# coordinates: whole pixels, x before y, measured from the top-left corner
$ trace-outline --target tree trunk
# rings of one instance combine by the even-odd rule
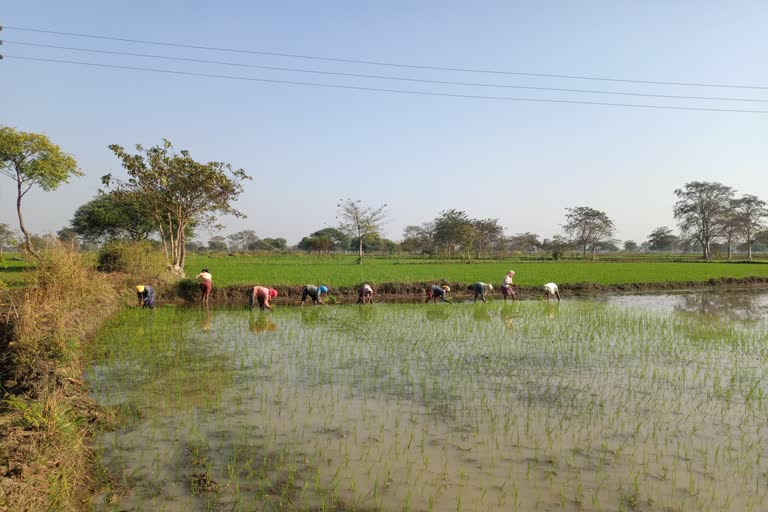
[[[747,243],[747,257],[748,261],[752,261],[752,244],[751,240],[748,240]]]
[[[358,254],[359,256],[358,260],[358,264],[363,264],[363,238],[361,235],[359,238],[359,250]]]
[[[19,225],[22,232],[25,238],[25,247],[28,252],[33,255],[33,257],[39,261],[43,260],[42,259],[39,253],[34,250],[31,244],[30,237],[25,227],[22,214],[21,207],[22,199],[23,195],[22,188],[22,183],[20,179],[17,182],[17,213],[19,221]]]
[[[727,259],[730,260],[732,259],[732,243],[730,239],[728,239],[727,242]]]
[[[707,242],[703,243],[704,259],[708,261],[711,259],[711,255],[709,241],[705,241]]]

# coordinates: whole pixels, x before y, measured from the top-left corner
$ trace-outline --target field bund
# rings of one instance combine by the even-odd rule
[[[719,286],[761,287],[768,285],[768,265],[764,262],[650,262],[556,261],[486,260],[471,264],[441,260],[385,258],[372,258],[357,266],[353,257],[343,256],[314,257],[310,256],[275,257],[241,256],[194,256],[189,259],[186,268],[188,275],[194,276],[203,267],[209,268],[214,277],[213,303],[221,305],[238,305],[246,303],[249,288],[257,284],[277,288],[281,293],[274,304],[296,303],[304,284],[325,284],[331,288],[331,296],[344,303],[355,302],[360,284],[371,283],[380,301],[417,302],[424,299],[424,286],[434,283],[447,284],[452,287],[452,296],[459,300],[467,299],[467,286],[480,280],[498,287],[508,270],[516,270],[515,281],[522,299],[540,296],[543,283],[556,282],[565,295],[601,292],[618,292],[652,290],[678,290]],[[188,301],[195,301],[200,295],[193,280],[182,281],[177,290],[170,290],[162,299],[172,302],[178,296]],[[496,289],[492,297],[501,297]]]

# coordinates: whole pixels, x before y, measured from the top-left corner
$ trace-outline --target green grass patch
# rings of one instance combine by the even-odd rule
[[[20,287],[25,285],[27,276],[26,270],[30,268],[32,264],[16,255],[5,255],[0,258],[0,281],[11,287]]]
[[[362,265],[355,264],[355,256],[307,256],[277,257],[253,256],[221,256],[217,257],[194,255],[188,258],[186,268],[188,275],[196,275],[203,266],[209,268],[214,277],[214,285],[218,287],[238,284],[295,285],[310,283],[322,283],[337,287],[352,286],[363,283],[447,281],[471,283],[477,281],[499,284],[508,270],[516,270],[515,283],[524,286],[535,286],[552,281],[560,284],[588,282],[604,285],[618,285],[634,283],[697,282],[723,278],[768,277],[768,264],[762,263],[713,262],[625,261],[525,261],[517,259],[499,260],[485,260],[471,264],[456,261],[392,258],[370,258]]]

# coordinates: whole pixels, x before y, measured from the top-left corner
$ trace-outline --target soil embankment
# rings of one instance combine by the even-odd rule
[[[559,288],[562,295],[588,295],[592,294],[691,290],[715,288],[768,288],[768,278],[757,276],[742,278],[722,278],[697,281],[646,283],[628,283],[608,285],[586,282],[560,284]],[[433,283],[418,282],[414,283],[384,283],[372,285],[375,291],[374,300],[382,302],[417,303],[425,300],[425,288]],[[214,286],[210,301],[211,306],[242,306],[248,303],[251,287],[246,285],[234,285],[219,287]],[[191,304],[199,301],[200,293],[197,284],[190,280],[184,280],[160,294],[160,303]],[[281,294],[272,301],[274,305],[294,305],[299,303],[303,286],[297,285],[275,286]],[[358,298],[359,287],[340,287],[330,289],[330,296],[335,303],[353,304]],[[468,283],[440,282],[451,287],[449,298],[460,300],[473,297]],[[517,286],[517,299],[531,299],[541,297],[543,292],[540,286]],[[491,294],[491,298],[501,298],[500,292],[495,289]]]

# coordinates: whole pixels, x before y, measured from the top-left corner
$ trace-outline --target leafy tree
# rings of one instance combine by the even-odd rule
[[[230,164],[219,162],[202,163],[195,161],[187,150],[175,151],[171,143],[164,139],[162,144],[146,149],[140,145],[136,145],[137,154],[129,153],[119,145],[109,145],[129,175],[127,182],[118,182],[118,190],[140,194],[148,214],[152,217],[160,234],[165,254],[177,272],[183,272],[186,251],[185,247],[186,231],[190,223],[206,227],[214,225],[218,215],[223,214],[245,217],[231,205],[243,191],[243,181],[250,178],[243,169],[233,169]],[[108,185],[111,180],[111,174],[102,178]]]
[[[479,258],[487,252],[491,247],[497,247],[503,241],[504,235],[504,229],[499,223],[499,219],[487,218],[489,219],[481,219],[473,220],[472,223],[476,233],[475,244],[476,257]]]
[[[228,252],[228,248],[226,240],[223,236],[218,235],[211,238],[208,242],[208,249],[212,251],[224,252]]]
[[[97,197],[82,205],[76,210],[71,223],[72,228],[85,242],[98,243],[111,239],[145,240],[156,230],[154,222],[142,204],[141,197],[136,193],[111,193],[100,193]]]
[[[345,200],[341,200],[337,205],[338,210],[337,217],[339,220],[339,230],[351,237],[357,242],[358,248],[358,263],[362,265],[363,261],[364,243],[371,236],[380,232],[382,224],[386,216],[386,204],[376,207],[370,207],[366,206],[359,200],[356,201],[348,198]]]
[[[75,250],[79,250],[80,246],[80,242],[78,238],[78,234],[72,229],[67,227],[65,227],[57,232],[57,237],[61,242]]]
[[[567,208],[566,223],[563,227],[565,232],[570,235],[574,242],[582,248],[583,256],[586,256],[587,250],[591,250],[592,259],[594,259],[595,250],[600,242],[612,237],[615,231],[613,222],[604,212],[588,207],[576,207],[574,208]]]
[[[465,212],[452,209],[446,211],[442,211],[438,217],[434,220],[434,237],[435,243],[447,253],[449,257],[452,257],[455,251],[463,248],[471,250],[471,247],[466,247],[467,242],[471,242],[474,227],[471,220]]]
[[[541,247],[541,243],[539,239],[539,235],[529,232],[524,233],[519,233],[508,238],[508,244],[511,250],[524,252],[529,254],[534,252]]]
[[[662,226],[653,230],[648,236],[648,250],[662,252],[671,250],[678,239],[678,237],[674,235],[671,229],[666,226]]]
[[[77,167],[76,161],[70,156],[63,152],[59,146],[53,143],[44,135],[26,132],[21,132],[9,127],[0,127],[0,174],[4,174],[16,182],[17,195],[16,208],[20,228],[24,236],[26,250],[40,261],[40,254],[34,249],[28,232],[25,226],[22,213],[22,200],[32,187],[37,186],[46,191],[56,190],[61,184],[68,182],[71,177],[81,176],[82,172]]]
[[[639,248],[637,243],[631,240],[628,240],[624,242],[623,247],[626,252],[636,252]]]
[[[615,242],[615,241],[608,240],[602,241],[597,244],[597,251],[605,253],[611,253],[620,251]]]
[[[435,222],[427,222],[420,225],[409,225],[404,228],[403,239],[401,243],[401,247],[408,252],[416,252],[428,254],[433,254],[436,246],[435,235]]]
[[[560,235],[556,235],[550,240],[546,239],[542,242],[541,247],[544,250],[550,252],[554,260],[559,260],[565,253],[567,251],[571,249],[572,243],[564,237]]]
[[[253,250],[259,239],[254,230],[244,230],[232,234],[227,237],[229,241],[229,246],[232,251],[241,250]]]
[[[310,236],[302,238],[302,239],[297,246],[297,248],[308,252],[329,253],[334,249],[334,242],[329,236]]]
[[[694,181],[685,184],[684,188],[673,191],[678,199],[674,206],[673,212],[683,234],[687,237],[697,241],[701,246],[705,260],[711,260],[711,245],[718,237],[722,236],[728,216],[730,203],[734,193],[733,189],[718,182],[705,182]]]
[[[16,243],[15,234],[11,229],[9,225],[4,223],[0,223],[0,255],[3,255],[4,247],[13,245]]]
[[[764,226],[764,220],[768,215],[768,210],[766,202],[753,195],[744,195],[743,197],[731,201],[732,217],[732,221],[735,225],[739,233],[743,235],[745,241],[747,256],[748,260],[752,261],[752,247],[755,241],[755,234],[761,230]]]
[[[287,240],[284,238],[265,238],[260,241],[272,250],[285,250],[288,248],[287,244]]]

